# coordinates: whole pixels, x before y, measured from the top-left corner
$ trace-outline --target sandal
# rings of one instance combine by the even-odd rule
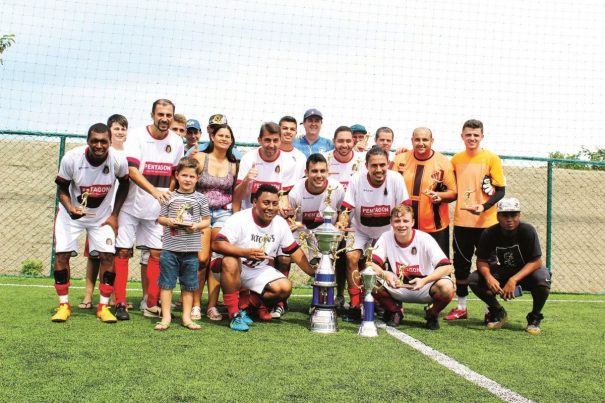
[[[212,307],[207,310],[207,318],[213,321],[221,321],[223,318],[216,307]]]
[[[193,322],[188,322],[190,323],[182,323],[181,325],[186,328],[190,330],[200,330],[201,328],[201,326],[200,325]]]
[[[79,309],[92,309],[92,302],[81,302],[78,306]]]
[[[164,331],[166,330],[170,327],[170,323],[157,322],[154,328],[154,330],[159,331]]]

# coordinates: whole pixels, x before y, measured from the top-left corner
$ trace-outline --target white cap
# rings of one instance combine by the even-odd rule
[[[512,197],[508,198],[504,198],[500,200],[497,204],[497,211],[498,213],[505,212],[520,212],[521,210],[519,199]]]

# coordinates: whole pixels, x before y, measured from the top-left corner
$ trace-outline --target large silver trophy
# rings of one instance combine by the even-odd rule
[[[328,188],[325,203],[326,206],[322,212],[324,223],[312,231],[317,242],[317,248],[321,255],[319,267],[315,274],[313,286],[313,295],[312,306],[313,310],[310,320],[310,331],[318,333],[334,333],[338,331],[334,298],[335,287],[337,286],[336,280],[336,276],[332,259],[336,257],[338,244],[343,238],[343,233],[336,228],[333,224],[337,212],[330,205],[332,188]]]
[[[358,335],[366,337],[377,337],[378,335],[377,328],[374,319],[375,302],[372,295],[372,291],[376,285],[377,281],[377,274],[369,263],[371,262],[372,256],[372,249],[371,246],[368,250],[368,257],[365,269],[361,271],[360,275],[361,275],[365,292],[363,304],[363,321],[358,331]]]

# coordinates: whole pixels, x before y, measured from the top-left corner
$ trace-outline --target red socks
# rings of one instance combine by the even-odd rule
[[[115,257],[114,259],[115,279],[114,284],[115,300],[116,304],[126,304],[126,292],[128,277],[128,265],[129,259],[125,258]]]
[[[55,283],[54,285],[56,292],[59,297],[63,296],[68,295],[69,288],[70,286],[70,282],[65,283],[67,284],[59,284]]]
[[[372,294],[376,301],[389,312],[394,313],[400,311],[400,307],[396,304],[394,300],[388,293],[385,289],[381,289],[381,290],[377,292]]]
[[[350,307],[353,308],[360,308],[361,300],[361,289],[357,287],[349,287],[348,290],[350,298]]]
[[[160,291],[158,283],[160,274],[160,267],[159,260],[155,258],[150,257],[148,261],[147,270],[148,287],[147,292],[148,297],[147,302],[148,307],[158,306],[159,297]]]
[[[433,297],[433,305],[430,310],[431,314],[434,316],[438,316],[439,313],[450,303],[453,298],[454,294],[453,294],[448,297],[443,297],[437,296]]]
[[[223,296],[223,301],[226,307],[227,307],[229,318],[231,318],[238,313],[239,313],[239,297],[240,291],[236,291],[232,293],[224,293]]]

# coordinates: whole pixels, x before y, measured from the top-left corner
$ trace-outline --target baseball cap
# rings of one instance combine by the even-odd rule
[[[186,127],[187,129],[192,128],[194,128],[200,131],[201,131],[201,127],[199,121],[195,119],[189,119],[186,123]]]
[[[322,114],[318,109],[312,108],[310,109],[308,109],[304,114],[303,121],[313,116],[320,117],[318,118],[323,119],[323,115]]]
[[[215,114],[210,116],[208,125],[221,125],[228,124],[226,116],[221,114]]]
[[[366,129],[363,125],[359,124],[355,124],[351,126],[351,132],[354,133],[358,132],[360,133],[367,134],[367,130]]]
[[[497,204],[497,211],[498,213],[505,212],[519,212],[521,211],[519,199],[512,197],[509,198],[504,198],[500,200]]]

